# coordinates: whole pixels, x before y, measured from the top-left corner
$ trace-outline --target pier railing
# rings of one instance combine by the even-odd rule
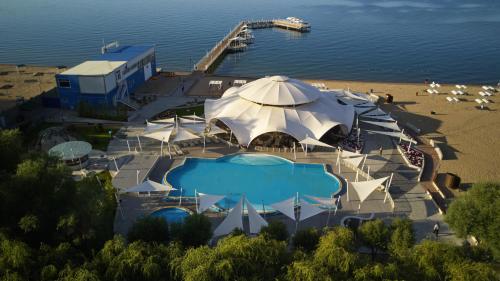
[[[229,45],[231,39],[235,37],[241,30],[243,26],[247,22],[242,21],[236,25],[223,39],[216,43],[216,45],[201,58],[194,66],[194,71],[207,71],[210,67],[219,57],[226,49]]]
[[[225,51],[230,44],[232,38],[236,37],[242,30],[244,25],[246,25],[250,28],[254,29],[263,28],[280,27],[280,28],[296,30],[301,31],[308,31],[310,27],[308,25],[300,23],[295,23],[282,19],[274,19],[270,20],[248,20],[239,22],[224,38],[216,43],[214,47],[203,56],[194,66],[194,71],[207,71],[221,55],[223,55]]]

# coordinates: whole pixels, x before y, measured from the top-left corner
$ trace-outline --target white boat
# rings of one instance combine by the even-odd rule
[[[232,53],[236,52],[240,52],[244,51],[247,47],[247,45],[245,42],[245,38],[237,36],[231,39],[230,38],[230,43],[227,49],[227,51]]]

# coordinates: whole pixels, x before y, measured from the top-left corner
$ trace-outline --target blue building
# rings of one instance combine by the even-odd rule
[[[156,75],[156,67],[155,48],[151,45],[146,46],[125,46],[107,51],[94,60],[86,61],[74,67],[56,75],[57,89],[59,94],[61,107],[68,109],[76,109],[80,103],[86,103],[93,106],[108,107],[114,107],[121,101],[126,101],[135,90],[152,76]]]

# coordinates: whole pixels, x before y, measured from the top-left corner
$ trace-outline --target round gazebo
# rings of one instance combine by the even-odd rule
[[[255,145],[286,146],[291,143],[300,141],[308,137],[320,140],[331,140],[332,136],[342,137],[347,135],[353,124],[355,113],[352,105],[339,103],[336,96],[330,93],[323,93],[316,88],[302,81],[284,76],[272,76],[259,79],[239,87],[229,88],[218,100],[205,100],[205,115],[207,123],[217,123],[222,127],[227,127],[237,139],[240,145],[245,146]]]
[[[68,142],[61,143],[53,147],[48,151],[49,155],[58,157],[62,160],[70,167],[80,168],[80,164],[85,167],[88,162],[89,154],[92,150],[92,146],[88,142],[80,141],[70,141]]]

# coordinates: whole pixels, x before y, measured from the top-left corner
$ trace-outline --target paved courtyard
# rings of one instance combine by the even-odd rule
[[[418,181],[419,172],[407,166],[389,136],[377,135],[364,135],[366,141],[363,153],[368,154],[364,171],[369,165],[371,177],[377,178],[394,175],[390,191],[395,204],[393,209],[388,201],[384,203],[385,192],[381,191],[374,191],[362,205],[358,213],[359,200],[353,189],[349,190],[350,201],[347,201],[347,195],[345,185],[341,191],[341,203],[336,215],[330,215],[329,226],[338,225],[343,217],[353,215],[364,217],[369,217],[373,212],[376,217],[389,220],[394,217],[407,217],[413,220],[417,240],[431,237],[432,228],[435,222],[439,222],[441,229],[439,239],[460,243],[458,239],[452,234],[435,204]],[[162,196],[148,196],[132,194],[121,194],[121,207],[115,219],[115,232],[126,235],[128,229],[137,218],[148,215],[155,210],[168,206],[180,205],[178,199],[165,200]],[[108,154],[117,157],[123,157],[129,155],[151,159],[156,159],[160,154],[160,142],[142,137],[140,146],[136,136],[141,133],[142,128],[130,126],[121,130],[129,137],[125,139],[114,139],[109,145]],[[328,164],[330,171],[339,176],[342,181],[354,181],[356,172],[344,165],[340,166],[340,175],[335,165],[337,157],[337,152],[332,151],[311,152],[306,155],[301,152],[297,152],[295,161],[293,153],[271,151],[252,151],[252,153],[262,153],[280,156],[294,161],[306,163],[321,163]],[[229,147],[226,143],[207,144],[205,151],[201,145],[184,148],[188,153],[185,157],[208,157],[213,158],[237,152],[245,152],[236,147]],[[150,169],[151,161],[133,162],[134,168],[127,169],[127,163],[123,163],[123,171],[129,171],[128,185],[134,186],[136,179],[136,173],[130,173],[130,170],[146,171]],[[299,223],[299,229],[313,226],[322,228],[327,225],[328,211]],[[295,230],[295,222],[280,214],[263,214],[267,221],[282,220],[288,225],[290,233]],[[215,228],[223,219],[225,214],[208,213]],[[174,156],[168,169],[181,164],[185,156]],[[194,204],[185,199],[180,206],[194,210]],[[163,158],[169,158],[164,145]],[[244,225],[248,231],[248,222],[245,218]],[[379,147],[383,148],[382,156],[379,153]],[[360,176],[360,180],[366,180]]]

